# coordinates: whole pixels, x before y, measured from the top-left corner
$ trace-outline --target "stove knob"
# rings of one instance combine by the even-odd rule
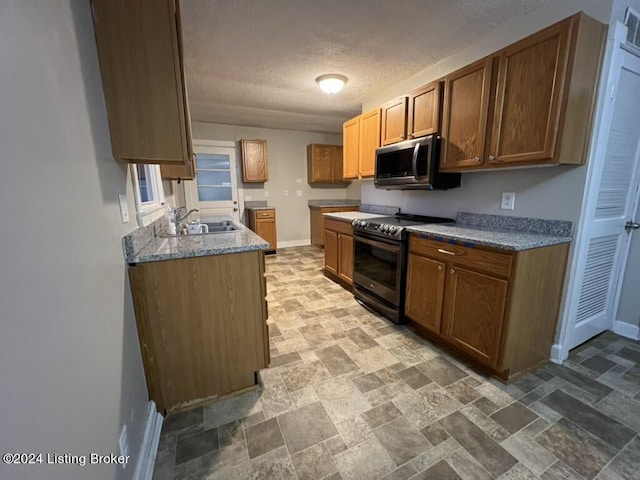
[[[394,226],[395,227],[391,227],[390,229],[390,233],[395,234],[398,230],[398,228]]]

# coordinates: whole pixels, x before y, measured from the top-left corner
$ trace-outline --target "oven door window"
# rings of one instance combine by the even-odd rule
[[[372,241],[356,236],[354,239],[354,271],[363,282],[365,288],[370,288],[372,284],[379,288],[373,288],[374,292],[391,300],[396,300],[388,297],[397,297],[399,293],[401,250],[400,246],[390,245],[376,241]]]

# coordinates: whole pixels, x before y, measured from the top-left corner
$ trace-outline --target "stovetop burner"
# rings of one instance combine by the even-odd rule
[[[357,219],[352,222],[355,231],[365,232],[384,237],[397,240],[403,240],[405,236],[404,231],[406,227],[415,225],[439,223],[456,223],[453,219],[449,218],[397,213],[395,216],[387,217],[379,217],[368,219]]]

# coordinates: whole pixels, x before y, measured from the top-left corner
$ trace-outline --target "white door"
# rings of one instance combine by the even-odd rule
[[[194,142],[196,178],[192,181],[185,181],[185,200],[187,209],[199,208],[201,218],[210,215],[227,215],[239,222],[239,215],[236,161],[236,149],[234,144],[229,142],[210,142],[206,144]]]
[[[569,319],[573,323],[566,347],[570,349],[613,326],[623,277],[627,260],[631,230],[624,225],[632,219],[638,201],[640,128],[640,58],[619,47],[612,57],[612,66],[607,101],[611,106],[603,108],[603,120],[595,156],[603,158],[600,168],[593,176],[594,181],[587,187],[590,191],[578,257],[578,263]]]

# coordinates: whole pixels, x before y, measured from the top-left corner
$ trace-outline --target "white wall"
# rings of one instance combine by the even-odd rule
[[[443,192],[388,192],[375,189],[371,181],[362,183],[362,203],[398,205],[404,212],[452,216],[458,211],[465,211],[577,221],[580,211],[582,193],[586,176],[586,169],[582,167],[557,167],[526,169],[494,172],[463,173],[461,188]],[[542,7],[507,22],[469,47],[404,81],[380,92],[363,103],[364,112],[393,98],[454,71],[578,11],[582,10],[603,22],[608,23],[612,1],[573,0],[548,2]],[[499,210],[501,192],[516,192],[515,210]]]
[[[276,209],[277,230],[278,244],[304,244],[310,241],[310,225],[308,199],[359,199],[360,189],[357,183],[347,188],[341,186],[331,187],[320,187],[310,186],[307,181],[307,159],[306,148],[308,144],[316,143],[342,145],[342,135],[272,129],[193,122],[193,140],[215,140],[238,141],[243,138],[267,139],[269,180],[263,184],[242,184],[245,198],[250,195],[253,201],[265,200]],[[302,197],[296,197],[296,190],[302,190]],[[269,194],[265,198],[265,189]],[[303,183],[296,183],[299,178]],[[286,189],[288,196],[283,195]]]
[[[0,243],[0,332],[0,451],[83,455],[118,453],[118,434],[122,424],[128,423],[130,446],[136,456],[142,433],[147,395],[120,237],[136,227],[128,170],[112,159],[88,0],[34,1],[0,0],[0,181],[0,199],[4,215]],[[124,479],[133,476],[134,462],[124,469],[114,466],[32,465],[20,467],[0,463],[0,479]],[[125,225],[120,223],[116,194],[127,192],[132,221]],[[133,409],[136,421],[129,420]]]

